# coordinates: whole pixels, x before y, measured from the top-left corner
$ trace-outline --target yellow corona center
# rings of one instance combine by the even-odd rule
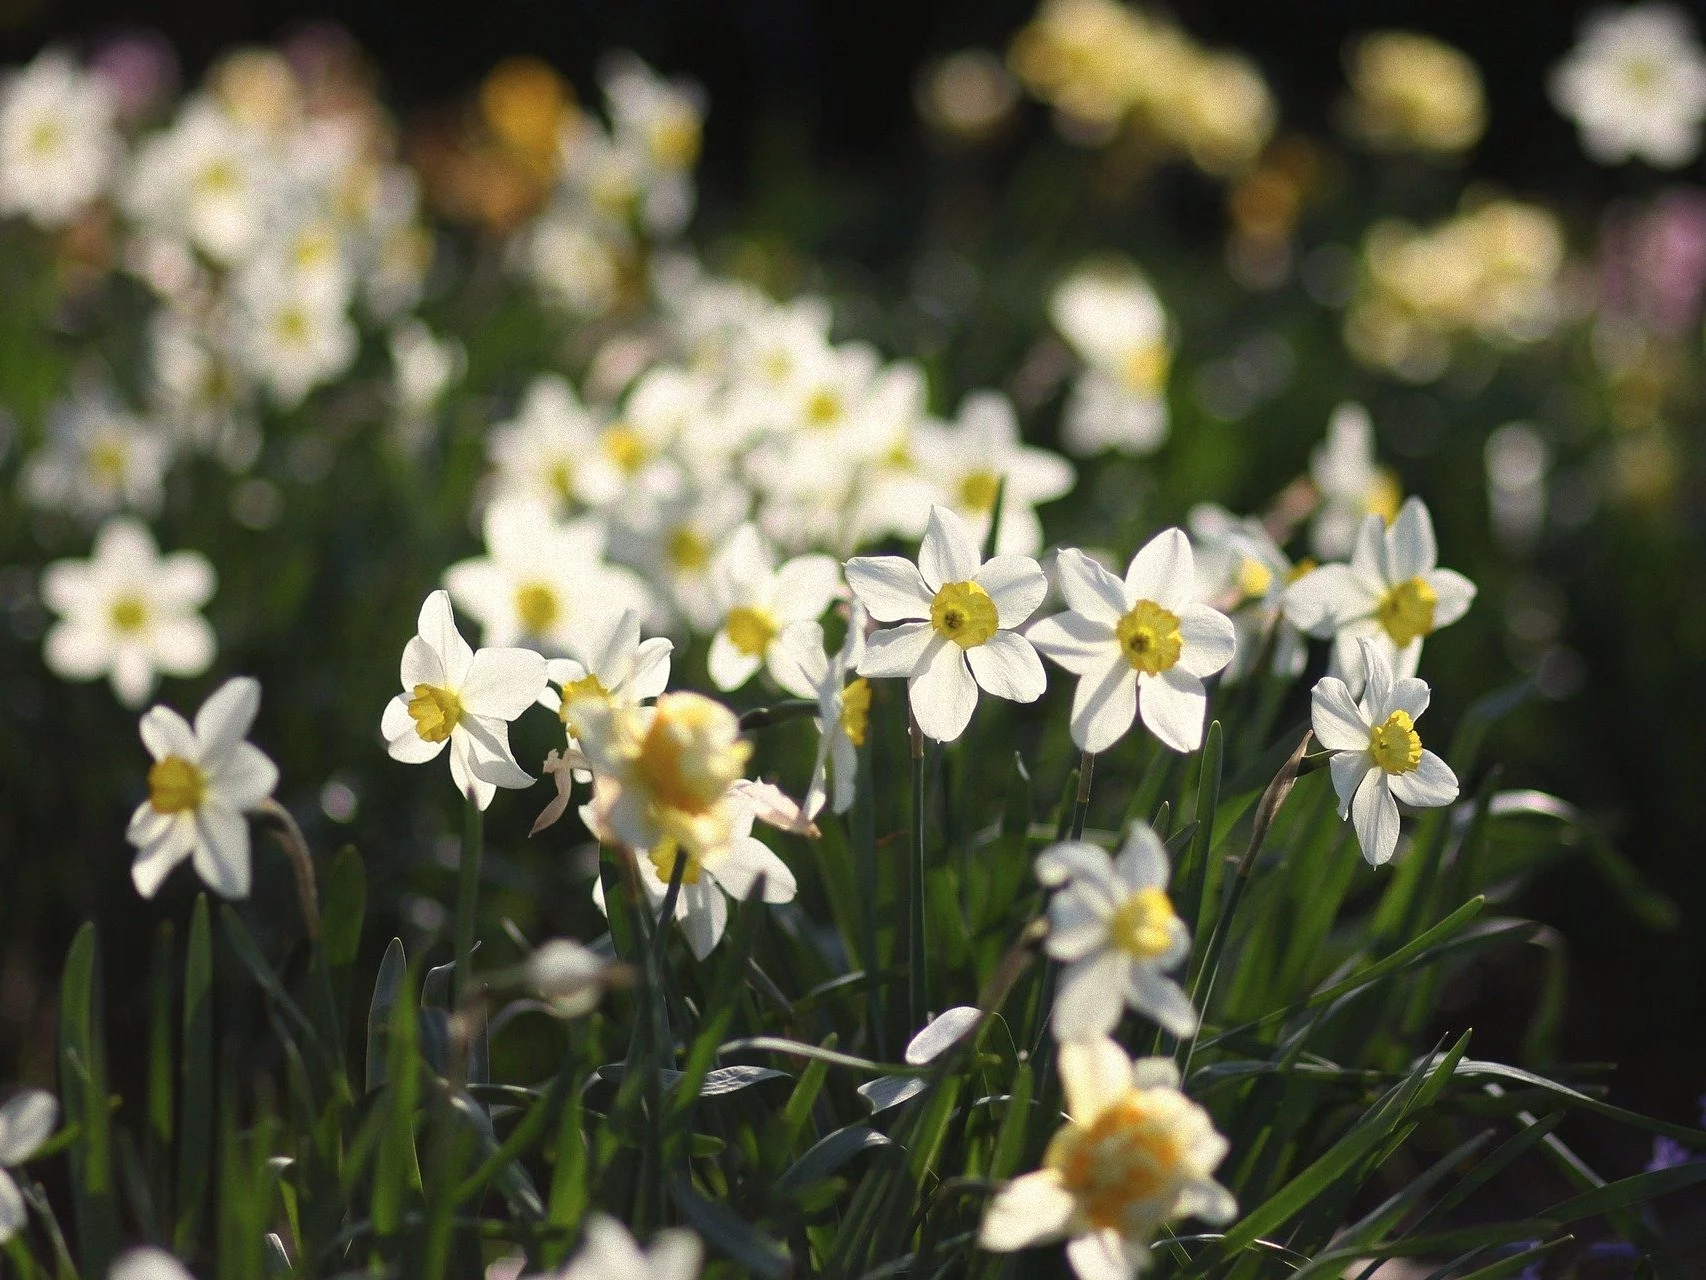
[[[1146,886],[1132,894],[1116,909],[1108,923],[1109,936],[1116,947],[1137,959],[1152,960],[1166,952],[1172,943],[1174,912],[1167,894],[1158,886]]]
[[[964,648],[976,647],[985,643],[998,630],[998,614],[995,604],[984,588],[973,580],[946,584],[935,593],[930,612],[931,623],[938,634]]]
[[[747,606],[738,606],[730,611],[725,622],[725,628],[730,640],[741,653],[750,657],[762,657],[772,641],[778,633],[778,628],[772,616],[764,610]]]
[[[1410,772],[1418,767],[1422,753],[1421,741],[1413,726],[1413,721],[1409,714],[1401,710],[1394,710],[1384,722],[1372,730],[1368,749],[1376,764],[1389,775]]]
[[[147,607],[141,598],[135,595],[121,595],[111,602],[109,613],[110,622],[114,629],[121,633],[132,634],[143,629],[147,620]]]
[[[1391,587],[1376,607],[1375,616],[1395,644],[1401,649],[1432,631],[1438,596],[1423,578],[1415,577]]]
[[[649,133],[648,146],[654,161],[662,167],[672,169],[687,169],[697,160],[701,144],[701,131],[698,121],[689,113],[683,112],[667,116],[654,124]]]
[[[986,469],[979,469],[966,474],[961,481],[959,488],[960,505],[967,510],[979,513],[986,513],[993,510],[1000,484],[1001,475]]]
[[[609,704],[611,697],[610,692],[596,675],[590,673],[577,680],[571,681],[563,686],[561,702],[558,711],[558,717],[568,731],[575,737],[581,736],[581,730],[575,718],[575,708],[589,701]]]
[[[1240,563],[1237,580],[1239,589],[1244,596],[1252,598],[1265,596],[1272,583],[1273,575],[1271,569],[1260,561],[1250,558],[1244,558]]]
[[[839,421],[843,413],[843,405],[841,399],[832,389],[820,388],[812,393],[805,404],[805,421],[808,426],[817,429],[827,429]]]
[[[1298,581],[1319,566],[1313,558],[1305,557],[1295,564],[1287,574],[1285,581],[1289,585]]]
[[[608,459],[626,473],[633,474],[641,468],[649,457],[649,450],[643,437],[634,428],[619,422],[607,426],[600,435],[600,448]]]
[[[711,548],[705,538],[692,528],[684,526],[673,531],[668,541],[668,555],[672,564],[678,571],[691,573],[703,571],[711,559]]]
[[[1095,1229],[1121,1229],[1129,1205],[1157,1197],[1177,1180],[1181,1154],[1166,1118],[1136,1090],[1102,1112],[1090,1125],[1069,1124],[1055,1136],[1045,1154],[1044,1164],[1060,1173],[1064,1188],[1074,1196],[1082,1213]]]
[[[843,691],[841,724],[842,730],[855,747],[863,747],[868,730],[871,695],[870,685],[866,678],[860,677],[850,682]]]
[[[1376,472],[1374,481],[1364,498],[1364,509],[1366,514],[1378,514],[1388,526],[1394,521],[1401,505],[1402,493],[1397,477],[1389,470],[1381,469]]]
[[[169,754],[152,765],[148,771],[149,803],[160,814],[173,814],[193,811],[200,806],[205,790],[205,778],[198,766],[183,757]]]
[[[1171,355],[1165,343],[1151,342],[1131,349],[1120,364],[1120,376],[1128,390],[1143,395],[1159,394],[1165,387],[1170,370]]]
[[[56,122],[49,120],[41,120],[35,124],[29,135],[29,149],[39,156],[45,157],[59,150],[63,142],[64,132]]]
[[[104,440],[95,444],[89,451],[88,462],[91,471],[102,481],[108,483],[117,483],[122,480],[125,472],[126,455],[122,445],[112,440]]]
[[[553,492],[564,502],[571,502],[574,496],[573,483],[574,470],[570,459],[564,458],[555,461],[546,473],[546,481]]]
[[[540,582],[526,582],[516,588],[515,603],[518,618],[524,631],[535,636],[546,633],[560,618],[562,610],[558,594],[550,585]]]
[[[1178,616],[1151,600],[1141,600],[1116,623],[1115,636],[1128,663],[1136,670],[1144,674],[1157,675],[1173,667],[1178,661],[1183,646]]]
[[[681,878],[684,885],[697,884],[702,874],[702,866],[698,858],[689,853],[684,855],[673,837],[666,836],[657,843],[648,855],[659,877],[667,884],[673,876],[678,859],[685,857],[685,864]]]
[[[442,742],[448,738],[462,717],[463,709],[460,699],[453,691],[442,687],[420,684],[414,687],[407,709],[416,726],[417,734],[426,742]]]
[[[659,709],[642,740],[634,761],[634,771],[657,804],[689,814],[704,814],[725,795],[731,782],[739,776],[751,751],[750,744],[740,740],[724,744],[708,740],[706,733],[713,728],[708,715],[724,710],[708,699],[696,699],[711,710],[678,702],[673,711]]]
[[[218,194],[231,193],[240,186],[240,178],[236,167],[228,161],[219,160],[205,168],[199,175],[199,185],[203,191]]]
[[[311,331],[310,323],[306,314],[300,307],[291,306],[280,311],[274,319],[274,332],[281,342],[293,345],[300,345],[306,341]]]

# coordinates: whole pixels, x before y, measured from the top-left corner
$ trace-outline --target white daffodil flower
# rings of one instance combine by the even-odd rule
[[[1312,560],[1295,565],[1274,541],[1259,518],[1252,516],[1239,518],[1219,505],[1204,503],[1191,508],[1187,521],[1194,554],[1198,600],[1227,613],[1235,630],[1235,654],[1222,679],[1229,684],[1249,675],[1264,646],[1271,643],[1271,670],[1276,674],[1295,679],[1307,664],[1307,639],[1284,615],[1282,604],[1286,587],[1314,567]]]
[[[1424,638],[1464,616],[1475,596],[1477,587],[1459,572],[1437,568],[1437,544],[1429,512],[1419,498],[1412,497],[1404,504],[1389,529],[1378,516],[1368,515],[1360,529],[1350,563],[1325,565],[1310,571],[1286,588],[1282,607],[1297,628],[1315,637],[1334,639],[1329,672],[1360,690],[1364,676],[1359,641],[1372,640],[1398,676],[1415,675]]]
[[[1341,819],[1350,817],[1366,861],[1377,866],[1389,860],[1396,849],[1400,822],[1397,801],[1419,808],[1445,806],[1456,799],[1460,788],[1455,774],[1440,757],[1424,749],[1414,725],[1430,703],[1430,688],[1423,680],[1396,675],[1387,656],[1378,645],[1364,639],[1361,658],[1368,675],[1359,701],[1344,681],[1329,675],[1316,682],[1311,699],[1312,728],[1317,741],[1332,753],[1329,765]]]
[[[139,1247],[128,1251],[115,1260],[107,1275],[107,1280],[194,1280],[193,1276],[176,1257],[162,1249],[151,1247]]]
[[[1548,87],[1555,107],[1577,124],[1583,149],[1596,163],[1612,165],[1638,158],[1659,168],[1680,169],[1700,153],[1702,123],[1706,120],[1706,56],[1684,11],[1667,3],[1646,3],[1620,9],[1601,9],[1589,15],[1582,26],[1580,42],[1551,74]]]
[[[1146,727],[1168,748],[1186,753],[1202,746],[1208,697],[1202,680],[1224,669],[1235,653],[1233,624],[1214,608],[1195,602],[1195,567],[1190,542],[1182,531],[1172,527],[1155,536],[1132,558],[1123,581],[1075,548],[1064,549],[1057,558],[1055,570],[1069,610],[1037,623],[1027,633],[1040,652],[1079,678],[1069,725],[1075,742],[1085,752],[1102,752],[1124,736],[1140,713]]]
[[[834,788],[832,810],[839,815],[851,808],[855,795],[859,748],[863,746],[868,732],[871,691],[864,676],[848,681],[848,674],[857,670],[865,648],[866,614],[861,602],[853,600],[843,646],[833,657],[825,653],[823,627],[816,621],[795,623],[786,629],[778,643],[777,680],[789,693],[818,700],[819,747],[802,809],[812,818],[823,808],[831,780]]]
[[[709,635],[721,621],[712,589],[711,568],[718,549],[746,517],[752,498],[746,487],[729,480],[715,480],[702,485],[686,484],[680,492],[658,501],[642,501],[633,509],[614,514],[610,541],[612,558],[638,570],[647,582],[665,587],[675,611],[695,630]]]
[[[26,1089],[11,1097],[0,1109],[0,1243],[9,1240],[26,1224],[26,1209],[22,1194],[10,1172],[28,1160],[50,1137],[59,1120],[59,1104],[53,1095],[38,1089]]]
[[[84,392],[52,408],[45,445],[27,460],[21,476],[24,493],[33,504],[96,519],[126,508],[148,516],[157,513],[163,497],[162,481],[171,456],[171,447],[162,433],[121,407],[110,390]]]
[[[1309,475],[1320,500],[1309,526],[1313,553],[1325,561],[1348,557],[1365,516],[1376,513],[1388,524],[1396,517],[1402,496],[1396,475],[1376,462],[1373,424],[1366,410],[1360,404],[1346,403],[1337,407],[1329,420],[1327,439],[1312,452]]]
[[[1150,285],[1134,267],[1092,267],[1076,271],[1055,290],[1048,310],[1056,328],[1087,366],[1069,395],[1062,419],[1062,438],[1069,452],[1083,456],[1112,448],[1138,454],[1151,453],[1165,441],[1168,427],[1166,389],[1172,358],[1166,313]]]
[[[516,497],[494,502],[484,514],[485,555],[457,562],[445,571],[442,582],[457,606],[480,623],[482,642],[489,646],[522,645],[555,654],[566,652],[577,627],[599,616],[615,616],[628,609],[646,615],[654,607],[650,591],[632,571],[605,563],[605,526],[592,516],[558,523],[549,507],[536,499]]]
[[[752,524],[744,524],[737,530],[712,564],[712,591],[723,620],[713,638],[708,658],[709,675],[721,691],[740,689],[763,665],[780,684],[776,655],[779,638],[789,624],[819,619],[841,588],[839,568],[831,557],[815,554],[798,556],[777,567],[775,551]]]
[[[683,1228],[668,1228],[654,1234],[650,1247],[643,1251],[625,1226],[600,1212],[589,1215],[583,1224],[581,1248],[567,1264],[553,1272],[537,1274],[527,1280],[697,1280],[702,1264],[704,1251],[696,1235]]]
[[[1190,934],[1175,913],[1165,888],[1171,871],[1163,843],[1146,823],[1136,822],[1116,859],[1099,847],[1080,841],[1055,844],[1038,855],[1034,869],[1041,884],[1055,891],[1049,905],[1050,930],[1044,947],[1048,955],[1064,964],[1053,1008],[1052,1029],[1058,1041],[1079,1041],[1112,1033],[1126,1004],[1176,1037],[1188,1037],[1198,1029],[1198,1016],[1181,986],[1164,975],[1189,956]]]
[[[149,797],[133,811],[126,837],[138,850],[132,869],[133,884],[144,898],[153,898],[169,872],[189,857],[198,876],[224,898],[247,898],[251,884],[250,837],[246,816],[271,796],[279,778],[277,767],[261,750],[245,740],[260,705],[261,687],[252,677],[233,677],[209,696],[197,712],[193,729],[176,711],[156,705],[141,718],[140,735],[154,762],[148,772]]]
[[[127,211],[150,231],[169,240],[187,240],[220,266],[234,266],[251,258],[269,231],[269,212],[286,175],[259,129],[235,119],[209,96],[192,97],[171,127],[146,139],[136,151],[122,195]]]
[[[46,633],[44,659],[57,676],[70,680],[90,680],[106,674],[119,701],[132,708],[149,697],[160,674],[185,677],[201,674],[212,662],[217,647],[214,632],[198,612],[214,594],[216,579],[211,563],[198,552],[182,551],[161,556],[148,527],[131,518],[115,518],[100,526],[89,561],[62,560],[47,565],[40,580],[43,602],[61,619]]]
[[[1007,554],[983,563],[978,544],[960,517],[944,507],[933,507],[916,565],[898,556],[859,557],[846,562],[847,582],[874,620],[902,624],[871,634],[857,671],[865,677],[908,677],[910,705],[920,731],[939,742],[956,740],[968,724],[981,690],[1022,704],[1037,700],[1046,688],[1046,675],[1030,641],[1016,631],[1044,600],[1048,584],[1039,565],[1028,557]]]
[[[434,760],[449,744],[451,777],[460,794],[472,796],[480,809],[488,807],[498,787],[523,788],[534,781],[516,762],[508,742],[507,725],[538,700],[547,679],[547,660],[532,650],[517,648],[485,648],[474,652],[457,629],[447,593],[434,590],[419,611],[418,634],[406,644],[401,663],[402,694],[392,699],[383,712],[381,730],[392,758],[409,764]]]
[[[122,143],[116,129],[114,96],[104,79],[81,68],[62,50],[49,48],[24,67],[14,71],[0,90],[0,213],[26,215],[40,227],[63,227],[105,191],[122,156]]]
[[[275,403],[285,410],[297,408],[312,390],[340,376],[355,361],[360,335],[349,318],[347,285],[342,281],[327,284],[304,278],[269,261],[259,261],[241,271],[234,290],[238,301],[238,352],[248,372],[268,391]]]
[[[1162,1224],[1190,1216],[1218,1226],[1236,1217],[1236,1201],[1212,1175],[1229,1148],[1206,1112],[1181,1092],[1178,1069],[1170,1059],[1154,1057],[1133,1061],[1110,1039],[1062,1043],[1057,1061],[1069,1119],[1049,1143],[1042,1168],[1007,1183],[990,1202],[979,1231],[978,1246],[994,1252],[1010,1252],[1065,1239],[1068,1261],[1080,1280],[1128,1280],[1150,1262],[1149,1242]]]
[[[540,375],[528,387],[515,418],[494,427],[488,438],[488,456],[494,467],[496,491],[494,505],[509,498],[526,497],[548,504],[556,516],[568,516],[576,507],[603,507],[619,497],[626,485],[619,459],[603,446],[598,422],[561,375]],[[627,457],[626,449],[616,449],[618,456]]]

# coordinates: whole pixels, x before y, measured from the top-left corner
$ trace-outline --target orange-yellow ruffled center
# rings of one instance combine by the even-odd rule
[[[1182,1155],[1167,1117],[1135,1089],[1096,1117],[1089,1125],[1068,1124],[1052,1139],[1043,1163],[1060,1174],[1064,1188],[1076,1198],[1081,1213],[1095,1229],[1122,1230],[1130,1206],[1159,1196],[1178,1180]]]
[[[1170,372],[1171,354],[1165,343],[1153,342],[1133,347],[1125,356],[1119,365],[1119,376],[1128,391],[1140,396],[1155,396],[1164,389]]]
[[[738,606],[730,611],[725,621],[725,629],[731,642],[741,653],[749,657],[762,657],[778,633],[778,628],[774,619],[767,611],[749,606]]]
[[[1416,769],[1419,765],[1422,753],[1421,739],[1413,727],[1412,717],[1404,711],[1395,709],[1380,726],[1371,731],[1369,751],[1376,764],[1388,774],[1402,774]]]
[[[1395,520],[1402,501],[1402,491],[1396,476],[1389,470],[1382,468],[1377,470],[1372,484],[1363,501],[1365,513],[1379,515],[1388,526]]]
[[[1178,661],[1182,650],[1182,637],[1179,617],[1152,600],[1141,600],[1116,623],[1115,635],[1123,655],[1131,667],[1143,674],[1158,675],[1173,667]]]
[[[640,470],[650,456],[650,451],[644,438],[638,431],[624,423],[618,422],[605,427],[600,436],[600,448],[607,458],[625,473],[631,475]]]
[[[1401,649],[1432,632],[1438,596],[1430,584],[1421,577],[1414,577],[1391,588],[1377,604],[1375,617],[1397,647]]]
[[[1136,891],[1116,908],[1108,923],[1109,938],[1116,947],[1137,959],[1153,960],[1166,952],[1172,943],[1175,914],[1166,892],[1157,886],[1147,886]]]
[[[691,853],[684,853],[673,836],[665,836],[653,847],[648,856],[659,877],[667,884],[674,874],[677,860],[686,858],[681,878],[683,884],[698,884],[704,869],[699,859]]]
[[[738,737],[738,725],[732,713],[718,703],[696,694],[673,694],[661,699],[636,753],[632,769],[655,805],[693,815],[706,813],[726,795],[731,784],[740,777],[751,752],[751,745]]]
[[[464,714],[462,703],[456,693],[449,689],[422,683],[414,687],[407,709],[416,726],[417,733],[424,741],[436,743],[448,739]]]

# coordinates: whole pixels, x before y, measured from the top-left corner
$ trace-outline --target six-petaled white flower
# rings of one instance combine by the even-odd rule
[[[723,619],[712,640],[708,661],[709,675],[718,688],[729,692],[742,686],[764,665],[778,682],[777,649],[782,632],[789,624],[819,619],[841,587],[837,563],[826,555],[811,554],[795,557],[777,567],[775,551],[751,523],[738,528],[712,564],[712,590]]]
[[[102,78],[79,67],[63,50],[49,48],[28,65],[12,73],[0,93],[0,212],[25,214],[42,227],[64,226],[106,190],[121,154],[112,92]]]
[[[819,746],[803,807],[807,816],[815,816],[822,808],[833,782],[833,813],[846,813],[854,801],[859,747],[863,747],[868,731],[871,693],[868,680],[860,675],[849,681],[848,674],[857,670],[865,649],[866,612],[858,600],[852,602],[844,643],[836,655],[825,654],[823,627],[816,621],[795,623],[785,631],[779,645],[777,680],[791,693],[818,701]]]
[[[46,1141],[58,1124],[59,1104],[51,1094],[37,1089],[27,1089],[13,1096],[0,1109],[0,1243],[10,1239],[26,1224],[26,1209],[22,1195],[9,1170],[16,1168],[31,1157]]]

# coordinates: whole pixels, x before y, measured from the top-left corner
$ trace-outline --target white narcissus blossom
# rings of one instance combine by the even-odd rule
[[[419,423],[430,416],[449,387],[461,377],[466,365],[466,351],[455,338],[437,338],[425,324],[417,320],[408,320],[393,327],[387,344],[393,373],[390,396],[393,407],[404,422]]]
[[[277,190],[285,175],[260,131],[235,119],[211,98],[199,95],[189,100],[170,128],[149,138],[137,149],[122,196],[128,212],[151,231],[166,238],[187,240],[214,262],[228,267],[250,259],[266,235]]]
[[[1437,544],[1429,511],[1419,498],[1412,497],[1404,504],[1389,529],[1377,515],[1364,518],[1349,564],[1328,564],[1312,570],[1287,587],[1282,604],[1287,616],[1299,629],[1315,637],[1334,639],[1329,671],[1359,690],[1364,677],[1359,640],[1371,640],[1400,677],[1416,673],[1424,637],[1464,616],[1475,596],[1477,587],[1459,572],[1437,568]]]
[[[847,675],[856,671],[864,653],[867,618],[861,602],[853,600],[843,647],[833,656],[825,654],[823,627],[816,621],[796,623],[787,628],[778,644],[777,681],[795,695],[818,700],[819,746],[803,808],[809,818],[821,811],[833,781],[833,813],[844,813],[853,806],[858,768],[858,749],[864,745],[868,731],[871,693],[868,680],[859,676],[848,682]]]
[[[940,506],[932,508],[916,565],[898,556],[859,557],[846,562],[847,583],[874,620],[902,624],[872,633],[857,669],[865,677],[907,677],[912,710],[920,731],[939,742],[956,740],[969,722],[981,689],[994,696],[1025,703],[1037,700],[1046,688],[1046,676],[1032,643],[1014,629],[1027,620],[1046,596],[1047,582],[1038,563],[1026,556],[1008,555],[982,562],[979,546],[960,517]]]
[[[841,588],[839,569],[832,557],[816,554],[798,556],[777,567],[775,550],[752,524],[742,525],[718,554],[712,565],[712,591],[723,620],[712,640],[708,658],[709,675],[720,690],[731,691],[741,687],[763,666],[768,666],[772,676],[781,683],[775,655],[780,635],[789,624],[819,619]]]
[[[162,1249],[151,1247],[140,1247],[128,1251],[115,1260],[107,1275],[107,1280],[195,1280],[191,1274],[176,1257]]]
[[[42,573],[42,601],[61,618],[47,633],[43,653],[49,669],[66,680],[90,680],[106,674],[117,697],[127,706],[137,707],[151,694],[159,674],[186,677],[200,674],[211,664],[217,647],[213,630],[197,612],[214,594],[216,578],[211,564],[198,552],[182,551],[161,556],[147,527],[129,518],[112,518],[99,529],[89,561],[60,560],[48,565]]]
[[[1363,406],[1348,402],[1337,407],[1329,420],[1327,441],[1313,449],[1309,473],[1320,500],[1311,522],[1310,534],[1313,552],[1322,559],[1335,560],[1349,555],[1365,515],[1376,514],[1389,524],[1397,515],[1402,494],[1395,474],[1377,464],[1372,421]]]
[[[568,1018],[584,1016],[597,1006],[610,975],[611,963],[595,951],[572,939],[558,938],[543,943],[529,955],[523,967],[527,984],[549,1003],[558,1016]]]
[[[1548,86],[1555,106],[1578,125],[1583,149],[1599,164],[1619,164],[1638,157],[1659,168],[1681,168],[1700,154],[1702,121],[1706,121],[1706,52],[1699,44],[1688,16],[1679,8],[1665,3],[1646,3],[1619,10],[1602,9],[1589,15],[1582,28],[1580,42],[1552,72]]]
[[[1314,736],[1332,755],[1328,761],[1341,819],[1350,817],[1366,861],[1377,866],[1391,859],[1399,836],[1398,800],[1414,807],[1438,807],[1456,800],[1459,788],[1455,773],[1437,755],[1424,749],[1414,725],[1430,703],[1429,685],[1414,677],[1396,677],[1387,655],[1375,644],[1365,639],[1360,644],[1367,678],[1359,701],[1344,681],[1330,675],[1319,680],[1312,691],[1311,711]]]
[[[10,76],[0,92],[0,212],[26,215],[42,228],[63,226],[105,192],[123,148],[115,126],[115,103],[103,78],[82,69],[62,50],[48,49]]]
[[[697,1237],[687,1229],[671,1228],[656,1232],[649,1247],[643,1252],[626,1227],[600,1212],[589,1215],[583,1224],[581,1248],[566,1265],[550,1273],[542,1273],[527,1280],[697,1280],[703,1260],[703,1249]]]
[[[566,652],[575,628],[599,616],[616,616],[626,609],[647,614],[653,607],[651,592],[631,571],[605,563],[605,526],[593,516],[559,523],[545,504],[532,498],[509,498],[493,503],[485,512],[484,531],[487,555],[458,562],[445,571],[442,581],[456,605],[480,623],[483,643],[496,646],[519,644],[553,653]]]
[[[239,351],[248,372],[264,386],[281,409],[296,409],[312,390],[340,376],[355,360],[360,336],[348,315],[348,294],[342,282],[325,283],[299,277],[297,273],[277,269],[271,262],[261,262],[241,272],[234,289],[239,303]]]
[[[11,1239],[26,1223],[26,1207],[20,1191],[9,1170],[16,1168],[26,1161],[45,1143],[57,1125],[59,1117],[59,1104],[53,1095],[38,1089],[26,1089],[11,1097],[0,1109],[0,1243]]]
[[[251,884],[250,837],[246,816],[270,798],[279,778],[276,766],[261,750],[245,740],[260,705],[261,685],[250,677],[237,677],[227,681],[204,701],[192,726],[167,706],[154,706],[141,718],[141,737],[154,762],[148,772],[149,795],[132,814],[126,837],[138,850],[132,869],[133,884],[144,898],[152,898],[168,874],[187,857],[207,886],[226,898],[247,898]]]
[[[1080,841],[1058,843],[1039,854],[1034,868],[1039,881],[1054,892],[1049,904],[1050,929],[1045,945],[1048,955],[1064,964],[1052,1013],[1052,1031],[1060,1041],[1087,1040],[1112,1033],[1126,1004],[1180,1038],[1196,1032],[1199,1018],[1182,988],[1165,974],[1185,960],[1190,950],[1190,934],[1175,913],[1165,888],[1171,871],[1162,841],[1146,823],[1136,822],[1116,859],[1099,847]]]
[[[1238,1210],[1234,1198],[1212,1175],[1229,1148],[1206,1112],[1181,1092],[1178,1069],[1170,1059],[1154,1057],[1132,1061],[1114,1041],[1104,1038],[1061,1044],[1057,1061],[1069,1119],[1049,1143],[1041,1169],[1006,1183],[990,1203],[978,1233],[980,1248],[1005,1253],[1065,1239],[1067,1258],[1079,1280],[1127,1280],[1150,1263],[1149,1243],[1160,1225],[1190,1216],[1218,1226],[1231,1220]]]
[[[498,786],[522,789],[534,781],[516,762],[508,742],[508,724],[537,701],[546,683],[546,659],[532,650],[517,648],[485,648],[474,652],[457,629],[447,593],[435,590],[426,598],[419,615],[417,635],[406,644],[401,663],[402,694],[392,699],[383,712],[381,730],[392,758],[407,763],[424,763],[436,758],[449,744],[451,776],[460,794],[473,797],[480,809],[488,808]]]
[[[1073,739],[1083,752],[1099,753],[1123,737],[1140,713],[1146,727],[1166,746],[1185,753],[1201,747],[1208,700],[1203,680],[1224,668],[1235,654],[1233,624],[1214,608],[1195,602],[1195,569],[1191,545],[1182,530],[1170,528],[1153,537],[1132,559],[1123,581],[1075,548],[1063,549],[1056,561],[1057,576],[1069,610],[1035,624],[1027,633],[1040,652],[1079,678],[1070,720]]]
[[[82,393],[53,407],[49,417],[47,439],[42,449],[28,459],[21,475],[24,492],[33,504],[96,519],[125,508],[150,516],[158,511],[163,496],[162,483],[172,450],[162,433],[122,408],[110,390]]]
[[[603,448],[599,424],[568,383],[560,375],[540,375],[528,387],[515,418],[494,427],[488,438],[488,455],[495,468],[496,503],[514,497],[526,497],[548,504],[556,516],[568,516],[577,506],[602,507],[621,495],[626,485],[621,460],[627,456],[623,448]]]
[[[702,485],[688,484],[678,493],[657,501],[641,501],[633,509],[620,511],[612,522],[610,544],[613,559],[640,570],[646,582],[665,586],[675,610],[694,630],[709,634],[721,621],[711,587],[711,567],[719,547],[745,519],[752,497],[741,484],[720,479]]]
[[[1056,289],[1050,301],[1050,316],[1055,326],[1087,367],[1069,395],[1062,419],[1062,439],[1070,452],[1084,456],[1110,448],[1143,455],[1155,451],[1166,439],[1168,424],[1165,394],[1172,357],[1166,313],[1146,279],[1132,267],[1090,267],[1075,272]]]
[[[1203,503],[1192,508],[1187,519],[1193,548],[1198,599],[1227,613],[1234,626],[1236,649],[1222,679],[1229,684],[1250,674],[1265,645],[1271,648],[1271,671],[1291,679],[1301,674],[1307,660],[1307,639],[1284,615],[1282,605],[1286,587],[1314,567],[1312,560],[1294,565],[1256,516],[1239,518],[1217,504]]]

